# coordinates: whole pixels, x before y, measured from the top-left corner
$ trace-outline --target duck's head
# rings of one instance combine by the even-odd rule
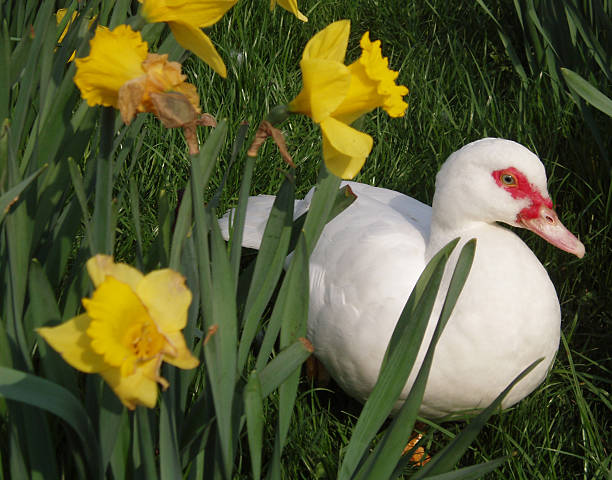
[[[452,154],[443,165],[436,178],[436,191],[433,202],[434,220],[443,228],[460,230],[474,222],[502,222],[516,227],[527,228],[557,247],[581,258],[585,252],[584,245],[562,224],[553,208],[553,204],[547,189],[547,181],[544,167],[536,155],[520,144],[506,139],[486,138],[469,144]]]

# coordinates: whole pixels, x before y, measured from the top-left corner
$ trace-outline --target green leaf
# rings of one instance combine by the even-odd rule
[[[120,434],[120,430],[123,420],[126,416],[126,409],[106,382],[103,381],[100,402],[100,406],[98,418],[98,427],[101,451],[102,466],[105,471],[115,449],[115,445]]]
[[[340,179],[328,171],[325,166],[324,162],[321,162],[319,177],[304,225],[304,232],[308,255],[313,251],[320,235],[328,220],[334,205],[334,199],[336,198],[340,184]]]
[[[589,82],[578,74],[566,68],[561,68],[561,71],[566,82],[571,89],[588,103],[612,118],[612,100],[600,91]]]
[[[242,177],[239,196],[238,205],[234,211],[235,215],[233,224],[230,230],[230,260],[234,277],[237,283],[240,264],[242,241],[243,234],[246,217],[246,210],[255,163],[256,157],[247,156]]]
[[[81,403],[66,389],[49,381],[24,372],[0,366],[0,395],[12,400],[28,404],[52,413],[68,423],[76,432],[82,443],[85,454],[89,462],[89,468],[93,478],[103,478],[99,446],[91,423]]]
[[[445,301],[424,359],[415,381],[403,405],[372,454],[371,453],[359,472],[358,479],[377,478],[390,478],[395,466],[402,456],[404,447],[409,441],[424,393],[436,346],[457,301],[467,278],[474,258],[476,240],[471,240],[464,245],[459,256],[446,294]]]
[[[446,263],[458,240],[457,238],[440,250],[430,261],[419,278],[402,312],[392,335],[383,360],[377,382],[367,401],[353,430],[339,473],[339,479],[351,478],[370,442],[389,414],[405,385],[419,350],[435,301]]]
[[[13,204],[19,202],[19,197],[24,190],[49,166],[45,165],[11,188],[0,196],[0,223],[1,223]]]
[[[220,439],[220,444],[225,473],[228,478],[231,474],[233,462],[233,449],[232,408],[236,380],[237,326],[236,295],[234,279],[222,236],[217,221],[212,221],[211,225],[212,229],[210,237],[211,245],[211,267],[212,291],[200,293],[211,296],[212,308],[212,318],[205,319],[207,328],[213,327],[213,323],[219,328],[204,347],[205,361],[214,401],[217,418],[217,429]]]
[[[280,347],[283,348],[294,342],[299,337],[305,336],[309,302],[309,258],[304,234],[299,239],[286,276],[287,280],[280,289],[278,303],[283,299],[282,321],[280,336]],[[278,428],[277,426],[272,461],[272,467],[268,473],[268,478],[278,478],[279,474],[280,456],[285,445],[290,424],[291,416],[295,402],[299,380],[299,370],[295,370],[279,387]]]
[[[129,194],[131,215],[134,228],[134,232],[136,243],[136,262],[139,269],[143,269],[144,263],[142,232],[138,187],[133,177],[130,177],[129,182]],[[191,202],[191,198],[189,198],[189,202]],[[173,268],[171,264],[169,268]]]
[[[426,477],[426,480],[474,480],[482,478],[486,474],[498,468],[499,466],[508,461],[508,457],[501,457],[497,459],[483,463],[436,475]]]
[[[269,215],[251,279],[244,309],[243,331],[241,336],[238,354],[238,366],[239,372],[244,368],[264,310],[274,292],[285,262],[292,230],[292,226],[295,184],[292,176],[288,174],[285,179],[275,200]]]
[[[28,289],[30,300],[29,310],[33,321],[26,327],[35,336],[35,329],[42,326],[54,326],[61,323],[61,314],[58,307],[55,294],[39,262],[33,259],[30,265],[30,270],[28,280]],[[38,348],[40,359],[40,364],[46,378],[68,389],[75,395],[79,394],[75,370],[67,364],[56,351],[51,348],[44,342],[38,342]]]
[[[280,352],[274,359],[270,361],[258,375],[262,397],[265,398],[274,390],[280,386],[288,377],[298,369],[309,356],[313,353],[314,349],[308,340],[301,338]]]
[[[114,132],[115,112],[112,107],[103,107],[100,128],[100,152],[96,161],[96,180],[94,209],[92,231],[93,237],[89,239],[92,253],[112,254],[114,230],[112,210],[113,167],[112,154],[112,148]]]
[[[500,407],[503,400],[512,388],[535,368],[544,358],[540,358],[534,362],[524,370],[510,383],[491,404],[479,414],[471,420],[469,424],[441,451],[430,460],[412,479],[417,480],[428,478],[431,474],[438,474],[450,471],[469,447],[487,421]]]
[[[133,448],[133,468],[139,474],[136,478],[144,480],[157,480],[158,476],[155,461],[155,445],[151,430],[151,422],[148,410],[142,406],[138,406],[133,417],[135,424],[133,428],[134,435]]]
[[[181,478],[182,474],[178,449],[178,441],[176,427],[176,420],[174,400],[174,390],[167,390],[161,394],[159,421],[159,441],[160,463],[160,475],[162,479],[169,478]],[[166,373],[169,373],[170,367],[165,367]]]
[[[263,399],[261,385],[256,371],[253,371],[250,375],[244,391],[244,408],[246,417],[247,429],[247,433],[252,471],[252,478],[258,480],[261,475],[261,457],[262,451],[264,418],[263,405]]]

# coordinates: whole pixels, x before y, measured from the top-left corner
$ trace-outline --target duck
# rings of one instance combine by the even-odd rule
[[[342,390],[360,402],[365,402],[375,386],[386,349],[400,314],[420,275],[431,258],[450,241],[459,238],[459,244],[449,259],[438,295],[414,366],[394,408],[398,410],[410,391],[433,334],[460,247],[472,239],[476,239],[475,257],[465,285],[436,347],[419,414],[428,419],[445,419],[477,412],[485,408],[526,368],[539,358],[544,359],[508,393],[501,404],[502,410],[511,407],[535,390],[545,379],[556,355],[560,341],[561,311],[555,288],[544,266],[520,237],[505,225],[529,230],[559,249],[582,258],[586,247],[560,221],[548,192],[545,167],[536,155],[520,143],[500,138],[484,138],[465,145],[447,158],[436,176],[432,207],[401,193],[357,182],[347,182],[357,199],[326,225],[309,261],[310,292],[307,337],[314,347],[314,354]],[[243,246],[258,248],[274,197],[266,195],[249,198]],[[307,210],[313,191],[296,202],[295,217]],[[226,214],[220,221],[222,232],[228,236],[229,218]]]

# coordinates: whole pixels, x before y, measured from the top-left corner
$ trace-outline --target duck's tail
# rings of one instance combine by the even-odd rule
[[[255,249],[259,249],[270,212],[276,197],[271,195],[258,195],[249,197],[247,207],[245,223],[242,242],[243,247]],[[309,207],[314,189],[301,200],[295,200],[294,211],[294,219],[303,214]],[[219,219],[219,225],[223,236],[226,241],[229,237],[229,227],[231,222],[233,222],[234,210],[232,209]]]

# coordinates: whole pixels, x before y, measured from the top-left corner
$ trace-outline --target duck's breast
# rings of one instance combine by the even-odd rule
[[[543,361],[511,391],[503,403],[504,408],[514,404],[534,390],[543,380],[558,348],[560,332],[560,308],[554,287],[546,271],[532,251],[512,232],[500,226],[488,226],[463,234],[462,242],[472,237],[478,238],[474,262],[461,296],[437,346],[421,413],[431,417],[438,417],[463,409],[468,410],[486,407],[520,372],[537,359],[543,357]]]

